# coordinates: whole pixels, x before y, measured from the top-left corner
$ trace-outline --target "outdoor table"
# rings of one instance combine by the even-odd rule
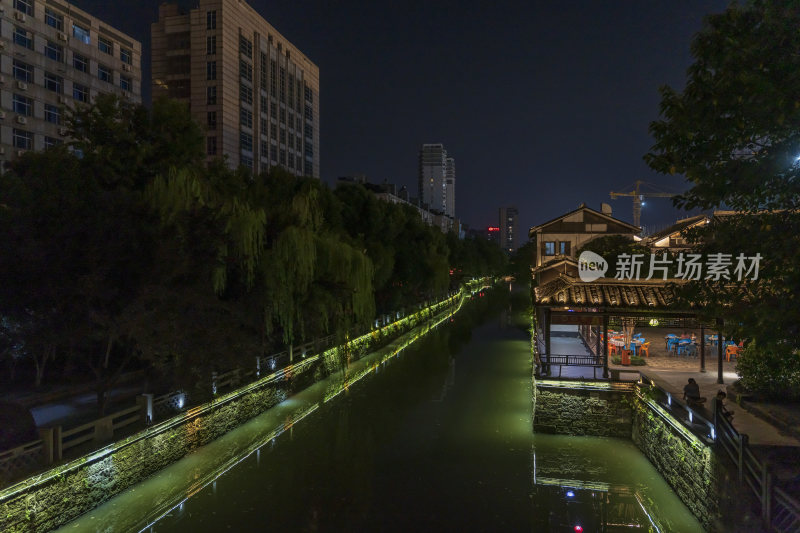
[[[712,344],[716,345],[718,340],[718,336],[716,335],[711,335],[709,338],[712,343]],[[723,340],[724,342],[724,338],[723,336]]]

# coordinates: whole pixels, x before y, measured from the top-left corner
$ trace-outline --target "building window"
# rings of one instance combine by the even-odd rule
[[[286,124],[286,111],[285,109],[281,109],[280,112],[280,123],[282,124]]]
[[[132,78],[130,77],[120,75],[120,88],[125,91],[131,92],[132,90]]]
[[[90,39],[90,33],[89,29],[83,27],[77,24],[73,23],[73,36],[85,44],[90,44],[91,40]]]
[[[270,60],[270,76],[271,96],[276,98],[277,94],[277,65],[275,60]]]
[[[277,120],[277,105],[276,103],[272,103],[270,111],[270,116],[273,118],[271,119]]]
[[[252,128],[253,122],[253,116],[252,112],[244,108],[240,108],[240,124],[245,127]]]
[[[88,58],[76,53],[73,53],[73,67],[77,70],[83,72],[88,72]]]
[[[63,78],[55,75],[45,71],[44,78],[44,85],[46,89],[56,92],[60,94],[63,92]]]
[[[253,160],[252,158],[248,156],[242,155],[240,159],[240,164],[243,166],[247,167],[248,169],[252,170],[253,166]]]
[[[252,88],[245,85],[240,85],[240,97],[241,101],[247,104],[252,105],[253,101],[253,93]]]
[[[45,104],[44,109],[44,116],[46,121],[52,123],[61,125],[61,108],[57,106],[49,104]]]
[[[44,54],[45,56],[58,62],[63,62],[64,55],[62,46],[47,40],[44,50]]]
[[[280,101],[285,104],[286,98],[286,72],[284,67],[280,67]]]
[[[260,153],[261,157],[265,158],[268,157],[268,142],[264,140],[263,139],[260,143]]]
[[[313,138],[313,128],[312,126],[307,124],[304,129],[304,133],[306,138],[306,142],[312,142]]]
[[[59,14],[55,12],[49,8],[45,8],[45,20],[46,24],[50,26],[55,28],[60,31],[63,31],[63,15]]]
[[[113,55],[113,42],[107,39],[102,37],[98,37],[98,49],[102,52],[106,54]]]
[[[15,59],[13,62],[13,75],[15,79],[29,83],[33,82],[33,66],[23,62]]]
[[[207,80],[216,80],[216,61],[210,61],[208,62],[207,63]]]
[[[208,11],[207,14],[207,29],[216,29],[216,11]]]
[[[16,44],[32,50],[33,46],[32,34],[24,29],[19,27],[15,27],[13,37],[14,43]]]
[[[279,163],[282,165],[286,165],[286,150],[284,149],[280,149],[280,156]]]
[[[312,106],[306,105],[305,108],[305,118],[310,121],[313,121],[313,111],[311,107]]]
[[[277,135],[277,125],[273,123],[272,123],[270,127],[270,135],[272,139],[277,140],[278,136]]]
[[[33,0],[14,0],[14,9],[22,12],[28,15],[33,16],[34,13],[33,8]]]
[[[207,36],[206,45],[207,43],[207,55],[215,55],[216,53],[216,36]]]
[[[288,138],[288,145],[290,149],[294,149],[294,136],[290,134]]]
[[[306,161],[305,164],[305,169],[304,174],[307,176],[313,176],[313,163],[310,161]]]
[[[260,88],[265,91],[267,90],[267,57],[265,53],[260,53]]]
[[[88,87],[82,85],[77,83],[73,83],[73,98],[78,101],[83,102],[89,102],[89,91]]]
[[[23,149],[28,150],[32,148],[33,137],[33,133],[23,130],[18,129],[14,128],[13,131],[13,146],[18,149]]]
[[[252,42],[248,39],[242,35],[240,35],[240,53],[244,55],[249,58],[252,58]]]
[[[217,124],[217,116],[216,111],[211,111],[207,112],[207,126],[210,128],[216,128]]]
[[[240,132],[240,144],[241,150],[252,152],[253,148],[253,136],[249,134],[244,132]]]
[[[270,158],[273,162],[277,163],[277,148],[275,145],[271,145],[270,148]]]
[[[207,88],[207,105],[216,105],[217,99],[217,87],[215,86],[210,86],[208,87]]]
[[[110,83],[113,83],[113,78],[112,71],[107,67],[103,65],[98,64],[97,77],[102,81]]]
[[[298,154],[296,157],[296,163],[295,163],[297,171],[302,171],[302,160],[300,156]]]
[[[281,129],[280,132],[280,143],[282,144],[286,144],[286,133],[285,129]]]
[[[299,116],[296,120],[296,124],[295,128],[298,132],[302,131],[302,120]]]
[[[266,136],[268,131],[267,119],[261,117],[260,122],[260,132],[261,134]]]
[[[306,86],[305,89],[305,100],[309,102],[313,102],[313,93],[310,87]]]
[[[556,252],[555,251],[555,245],[556,243],[552,241],[548,241],[544,243],[545,249],[545,255],[548,256],[554,256]]]
[[[32,116],[32,99],[26,97],[18,94],[14,94],[12,102],[13,102],[13,111],[19,115]]]
[[[243,60],[240,60],[240,77],[252,83],[252,66],[247,62]]]
[[[52,137],[46,136],[44,138],[44,145],[45,149],[49,148],[63,144],[63,140]]]
[[[122,48],[120,48],[120,58],[123,63],[130,65],[132,64],[132,51],[128,49]]]
[[[570,253],[570,242],[568,241],[560,241],[559,244],[559,254],[564,255],[569,255]],[[512,229],[510,226],[508,229],[510,234]]]
[[[214,136],[211,136],[207,137],[207,154],[210,155],[216,155],[217,151],[217,138]]]

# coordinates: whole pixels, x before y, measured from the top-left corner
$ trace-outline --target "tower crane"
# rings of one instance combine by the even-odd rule
[[[612,200],[621,197],[632,197],[633,205],[633,224],[640,228],[641,210],[645,197],[651,197],[670,198],[676,195],[672,193],[657,191],[658,187],[654,185],[640,180],[636,180],[633,185],[625,188],[625,192],[610,192],[610,196]],[[653,190],[648,192],[641,189],[643,185]]]

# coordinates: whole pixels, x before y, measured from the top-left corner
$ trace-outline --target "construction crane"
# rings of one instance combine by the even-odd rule
[[[645,197],[652,197],[669,198],[674,197],[676,193],[662,192],[657,191],[658,187],[654,185],[640,180],[636,180],[633,185],[625,188],[625,190],[632,189],[627,192],[610,192],[610,196],[612,200],[621,197],[632,197],[633,203],[633,224],[640,228],[641,210]],[[642,191],[642,185],[654,190],[650,191]]]

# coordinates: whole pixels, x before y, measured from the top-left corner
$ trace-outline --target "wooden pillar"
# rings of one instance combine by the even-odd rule
[[[550,374],[550,364],[551,338],[551,312],[550,308],[546,308],[544,316],[544,324],[545,348],[545,368],[543,374],[548,375]]]
[[[598,358],[601,357],[602,351],[602,345],[601,338],[600,327],[599,324],[596,328],[597,332],[596,337],[596,355]]]
[[[701,323],[700,330],[700,372],[706,372],[705,365],[705,341],[704,328],[704,324]]]
[[[717,344],[718,366],[718,371],[717,384],[724,384],[723,375],[723,338],[721,329],[722,325],[722,320],[717,318]]]
[[[608,316],[605,311],[603,314],[603,336],[604,342],[602,343],[603,365],[603,378],[609,378],[608,357]]]

